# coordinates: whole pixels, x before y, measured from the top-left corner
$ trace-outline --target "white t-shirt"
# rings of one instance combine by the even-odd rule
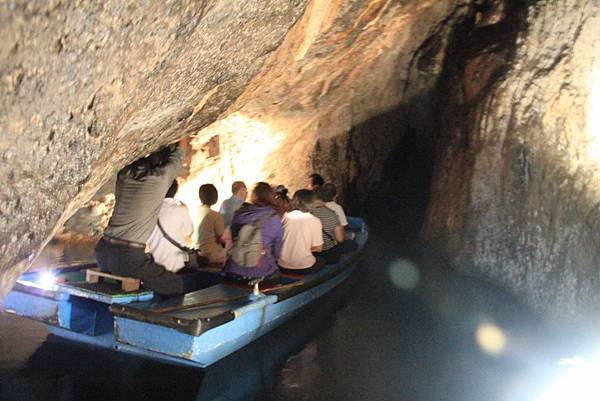
[[[322,225],[320,220],[311,214],[295,210],[294,211],[285,213],[282,222],[284,230],[283,239],[283,243],[278,263],[282,267],[289,269],[302,269],[312,267],[316,261],[311,251],[311,247],[323,245],[322,230]]]
[[[334,211],[337,215],[339,219],[342,226],[344,226],[348,225],[348,221],[347,221],[345,213],[341,205],[333,201],[329,202],[325,202],[325,206]]]
[[[165,198],[161,207],[159,214],[159,220],[163,228],[171,238],[182,245],[186,245],[186,238],[191,236],[193,229],[193,225],[186,205],[171,198]],[[164,266],[168,271],[175,272],[183,268],[185,263],[188,259],[187,254],[166,239],[157,225],[154,229],[147,243],[150,251],[156,262]]]

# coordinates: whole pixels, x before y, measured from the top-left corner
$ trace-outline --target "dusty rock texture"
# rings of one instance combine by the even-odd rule
[[[425,238],[447,253],[457,268],[469,273],[490,278],[497,283],[501,283],[537,309],[559,315],[598,315],[600,300],[600,169],[600,127],[598,116],[600,109],[600,22],[598,1],[566,0],[562,1],[514,2],[493,2],[459,26],[453,38],[443,78],[440,120],[440,139],[432,188],[432,196],[424,232]]]
[[[359,205],[372,188],[380,185],[383,167],[391,151],[408,131],[430,142],[434,136],[435,126],[431,114],[436,106],[435,96],[449,38],[455,24],[471,11],[471,6],[461,1],[342,1],[316,0],[310,2],[304,15],[288,34],[281,46],[230,109],[231,114],[199,133],[193,147],[198,150],[191,163],[190,177],[182,195],[193,211],[198,202],[196,188],[204,182],[214,182],[219,188],[223,199],[230,194],[229,186],[233,180],[242,179],[249,183],[266,180],[274,184],[285,184],[292,191],[305,187],[309,173],[317,172],[337,184],[346,204]]]
[[[0,1],[0,165],[0,270],[0,287],[6,292],[18,275],[65,220],[94,195],[97,189],[123,166],[141,156],[210,124],[233,103],[303,13],[307,1],[271,0],[130,2],[116,1]]]

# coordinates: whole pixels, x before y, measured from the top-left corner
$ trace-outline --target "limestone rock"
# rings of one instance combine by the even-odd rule
[[[494,7],[489,12],[501,16],[488,24],[483,16],[463,26],[453,39],[452,61],[448,60],[442,97],[441,139],[432,189],[432,196],[424,236],[448,254],[458,268],[466,272],[490,278],[510,289],[537,309],[559,315],[597,315],[600,298],[600,212],[598,207],[600,196],[600,123],[600,57],[600,21],[597,1],[538,1],[527,7],[519,2],[507,2],[500,12]]]

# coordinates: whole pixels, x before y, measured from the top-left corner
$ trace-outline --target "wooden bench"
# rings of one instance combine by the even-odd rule
[[[126,292],[134,291],[139,289],[140,285],[140,280],[135,278],[119,276],[107,273],[101,271],[97,268],[86,269],[86,283],[98,283],[101,278],[107,278],[121,283],[121,289]]]

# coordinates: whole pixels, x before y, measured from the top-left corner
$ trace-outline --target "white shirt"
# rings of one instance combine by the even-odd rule
[[[285,213],[282,222],[284,231],[283,238],[283,243],[278,263],[282,267],[289,269],[302,269],[312,267],[316,261],[311,251],[311,247],[323,245],[322,228],[321,220],[309,213],[305,213],[295,209],[294,211]]]
[[[348,225],[348,221],[347,221],[345,213],[341,205],[333,201],[329,202],[325,202],[325,206],[334,211],[337,215],[339,219],[342,226],[344,226]]]
[[[186,245],[186,237],[191,236],[193,229],[193,225],[186,205],[171,198],[164,198],[159,214],[159,220],[163,228],[169,236],[181,245]],[[182,268],[188,259],[187,253],[178,248],[166,239],[157,224],[154,229],[148,241],[149,250],[156,262],[164,266],[167,271],[176,272]]]

